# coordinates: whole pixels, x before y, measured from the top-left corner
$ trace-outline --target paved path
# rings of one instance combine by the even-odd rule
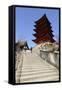
[[[35,53],[33,52],[32,54],[30,51],[26,51],[26,54],[24,51],[23,55],[23,59],[22,64],[21,66],[21,62],[19,63],[18,68],[16,74],[17,80],[16,78],[16,83],[21,83],[34,82],[50,81],[55,81],[59,80],[59,74],[58,69],[55,69],[57,68],[53,66],[40,58],[40,56],[39,56]],[[21,67],[22,65],[22,69]]]

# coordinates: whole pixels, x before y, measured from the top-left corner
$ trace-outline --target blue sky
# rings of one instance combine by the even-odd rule
[[[33,41],[32,43],[32,39],[36,39],[35,38],[32,34],[36,33],[32,30],[36,27],[34,27],[35,23],[34,22],[41,18],[45,13],[48,19],[51,23],[52,28],[54,36],[54,40],[55,38],[58,42],[59,34],[59,10],[55,9],[44,9],[40,8],[42,9],[38,8],[27,8],[21,7],[23,8],[17,7],[16,8],[16,26],[15,24],[16,28],[16,42],[19,40],[27,40],[29,47],[32,47],[36,45]]]

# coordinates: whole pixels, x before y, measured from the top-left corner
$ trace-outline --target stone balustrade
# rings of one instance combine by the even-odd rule
[[[45,60],[58,68],[59,68],[59,51],[44,51],[40,50],[40,57],[44,59]]]

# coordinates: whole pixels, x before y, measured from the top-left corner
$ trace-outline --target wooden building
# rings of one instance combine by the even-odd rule
[[[35,24],[35,29],[34,30],[36,33],[32,35],[37,38],[35,40],[31,40],[37,44],[41,44],[39,43],[48,41],[53,43],[54,42],[56,41],[52,38],[54,37],[51,24],[48,19],[46,15],[45,13],[40,19],[35,22],[36,26]]]
[[[23,40],[19,41],[16,43],[16,49],[17,51],[25,49],[25,50],[29,50],[29,47],[27,41],[21,41]]]

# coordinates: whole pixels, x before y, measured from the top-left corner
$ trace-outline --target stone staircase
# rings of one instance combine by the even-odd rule
[[[29,51],[25,51],[27,52],[23,52],[23,59],[22,70],[20,64],[19,65],[19,66],[16,72],[16,76],[18,79],[17,78],[16,83],[23,83],[36,82],[50,81],[58,81],[59,79],[59,73],[58,69],[50,64],[44,60],[40,58],[40,56],[33,52],[32,53]]]

